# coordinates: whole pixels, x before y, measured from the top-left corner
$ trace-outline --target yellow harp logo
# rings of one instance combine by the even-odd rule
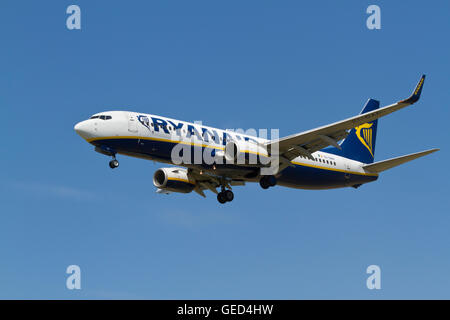
[[[372,127],[373,123],[366,123],[356,127],[355,126],[356,134],[361,143],[369,150],[370,154],[374,157],[373,153],[372,134]]]

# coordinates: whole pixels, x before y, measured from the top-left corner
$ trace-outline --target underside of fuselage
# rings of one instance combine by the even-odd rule
[[[277,184],[285,187],[303,189],[329,189],[347,187],[352,186],[357,187],[363,184],[377,180],[378,175],[361,173],[301,164],[296,163],[291,166],[286,168],[276,175],[277,180]],[[173,164],[172,157],[172,149],[178,144],[175,142],[133,138],[107,138],[105,139],[96,139],[89,142],[99,148],[112,150],[116,153],[144,159],[152,160],[164,163]],[[196,164],[194,157],[196,151],[204,152],[205,147],[201,147],[191,146],[192,152],[192,156],[191,161],[187,164],[181,164],[175,163],[175,165],[202,170],[218,176],[227,176],[249,182],[257,182],[261,179],[260,172],[260,167],[256,166],[228,164],[221,164],[209,165],[204,163]]]

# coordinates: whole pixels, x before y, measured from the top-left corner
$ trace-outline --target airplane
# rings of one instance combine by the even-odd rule
[[[205,198],[205,189],[215,193],[219,202],[223,204],[234,199],[233,186],[241,186],[251,182],[258,182],[264,190],[277,185],[291,188],[306,189],[328,189],[348,187],[357,188],[364,184],[377,180],[380,173],[397,166],[440,150],[432,149],[380,161],[374,162],[378,118],[385,116],[417,102],[420,97],[425,79],[423,75],[409,98],[381,108],[379,101],[372,99],[368,100],[360,114],[331,124],[281,138],[269,139],[230,130],[223,130],[202,125],[155,115],[128,111],[106,111],[95,114],[88,119],[77,123],[74,128],[77,134],[94,146],[95,151],[112,158],[108,165],[113,169],[119,166],[116,154],[146,159],[177,166],[157,169],[153,176],[153,183],[159,193],[189,193],[194,191]]]

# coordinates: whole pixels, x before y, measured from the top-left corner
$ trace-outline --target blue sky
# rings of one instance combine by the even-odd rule
[[[0,104],[3,116],[1,129],[3,148],[0,164],[0,298],[124,299],[179,299],[250,298],[273,299],[348,298],[368,299],[415,298],[450,298],[450,267],[448,141],[450,52],[448,2],[350,1],[116,1],[4,1],[0,2]],[[120,156],[121,167],[113,172],[108,166],[108,158],[97,153],[73,131],[73,125],[96,112],[113,109],[152,113],[189,121],[202,120],[204,124],[222,128],[280,128],[281,136],[303,131],[357,114],[368,97],[376,98],[386,105],[408,96],[422,73],[428,74],[420,103],[379,120],[376,161],[439,146],[440,152],[384,173],[378,181],[354,190],[306,191],[279,187],[264,191],[257,184],[235,189],[235,201],[221,206],[210,192],[205,200],[195,194],[158,195],[152,183],[153,172],[164,165]],[[66,9],[72,3],[82,7],[82,31],[66,30]],[[82,290],[66,290],[66,268],[73,263],[82,267]],[[366,289],[366,267],[374,263],[382,267],[381,291]],[[367,30],[365,9],[371,4],[380,5],[382,30]]]

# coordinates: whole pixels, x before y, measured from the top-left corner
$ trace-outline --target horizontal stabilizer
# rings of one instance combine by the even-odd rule
[[[437,151],[440,149],[433,149],[425,151],[424,151],[411,154],[390,159],[381,161],[366,165],[363,166],[364,169],[372,173],[378,173],[392,168],[402,164],[413,160],[432,153]]]

